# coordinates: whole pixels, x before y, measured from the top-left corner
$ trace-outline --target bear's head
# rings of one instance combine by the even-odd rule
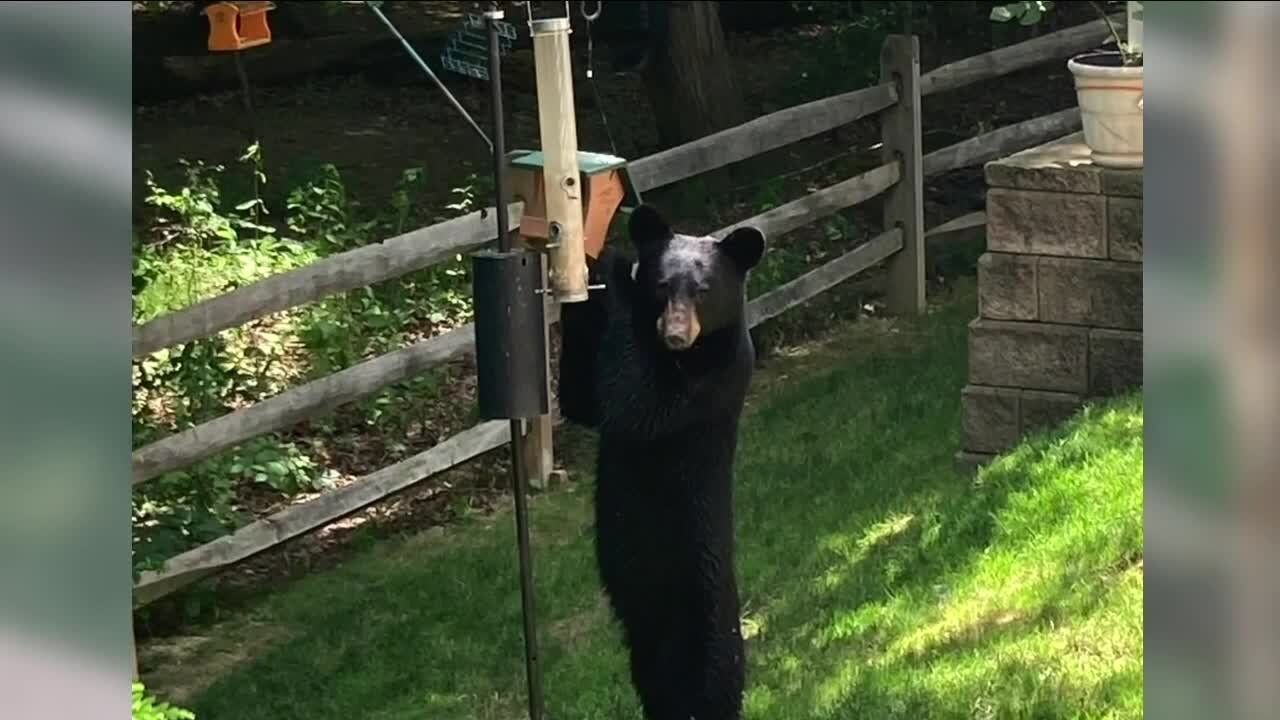
[[[743,321],[747,275],[761,260],[767,246],[763,232],[753,227],[738,227],[721,240],[708,236],[692,236],[674,233],[662,215],[651,206],[641,205],[632,212],[629,221],[629,234],[637,252],[637,263],[633,271],[635,298],[644,317],[654,322],[659,341],[669,350],[678,352],[690,349],[702,338],[709,337],[722,330],[737,329]]]

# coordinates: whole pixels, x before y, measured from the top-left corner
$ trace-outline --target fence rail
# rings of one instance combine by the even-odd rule
[[[924,286],[921,268],[925,239],[976,227],[986,222],[984,213],[971,213],[927,231],[909,217],[919,205],[920,178],[982,163],[1080,129],[1079,111],[1074,108],[1005,127],[921,156],[918,105],[898,96],[901,91],[914,97],[951,90],[1095,47],[1108,33],[1100,20],[953,63],[920,76],[915,39],[891,38],[884,52],[888,82],[780,111],[716,134],[631,162],[631,180],[641,191],[670,184],[811,137],[870,115],[878,115],[885,127],[886,163],[713,233],[719,238],[748,223],[776,237],[886,193],[886,231],[833,260],[748,302],[748,315],[751,326],[770,320],[872,267],[911,257],[905,271],[912,295]],[[135,357],[205,336],[337,293],[402,276],[497,239],[493,207],[392,238],[384,242],[326,258],[304,268],[274,276],[133,328]],[[135,603],[144,604],[404,490],[432,476],[512,441],[508,423],[494,421],[473,426],[414,456],[374,472],[342,488],[258,520],[226,536],[172,557],[159,570],[144,572],[135,585]],[[133,453],[134,486],[257,437],[327,413],[474,350],[474,328],[471,324],[359,364],[144,446]],[[523,205],[517,201],[506,208],[513,227],[518,227]],[[906,162],[916,167],[915,178],[904,177]],[[905,88],[902,77],[917,81]]]
[[[770,237],[787,233],[847,208],[860,204],[885,192],[900,180],[900,163],[895,161],[827,187],[810,193],[797,199],[714,232],[712,236],[722,239],[734,230],[743,226],[754,226]]]
[[[1000,77],[1049,61],[1062,58],[1097,47],[1110,36],[1106,22],[1099,19],[945,65],[927,73],[921,79],[921,96],[927,96],[936,93],[954,90],[973,84]],[[1124,12],[1107,17],[1117,28],[1125,26],[1126,18]]]
[[[1082,127],[1079,108],[1068,109],[1007,126],[929,153],[923,160],[925,176],[934,176],[965,167],[975,166],[1074,132]]]
[[[370,245],[325,258],[298,270],[276,275],[155,319],[133,328],[133,353],[135,357],[208,336],[276,312],[287,310],[334,294],[389,280],[433,265],[457,253],[468,252],[496,240],[495,209],[491,207]],[[817,135],[883,110],[897,102],[897,87],[887,83],[788,108],[707,137],[632,161],[627,168],[633,183],[642,191],[659,187]],[[964,87],[1094,47],[1109,35],[1105,24],[1101,19],[939,67],[920,77],[921,96]],[[518,226],[524,204],[516,202],[507,206],[513,227]],[[1113,16],[1113,22],[1123,23],[1124,15]]]
[[[468,324],[441,335],[372,359],[300,386],[144,446],[133,453],[133,484],[137,485],[167,472],[181,468],[256,437],[286,428],[305,420],[325,414],[343,405],[369,396],[392,384],[420,375],[435,365],[457,358],[474,349],[474,325]]]
[[[900,228],[894,228],[877,236],[835,259],[752,300],[748,305],[749,322],[752,327],[778,316],[824,292],[859,273],[886,260],[904,247],[903,233]]]
[[[304,504],[295,505],[249,524],[234,532],[171,558],[162,570],[143,572],[135,586],[136,602],[147,603],[221,569],[246,559],[408,488],[420,481],[510,442],[510,424],[504,421],[488,421],[463,431],[427,450],[376,471],[342,488],[324,493]]]
[[[397,236],[381,242],[334,255],[294,270],[269,277],[135,327],[133,331],[133,356],[145,355],[174,345],[208,337],[218,332],[275,313],[316,301],[332,295],[378,283],[429,267],[460,253],[469,252],[497,239],[497,227],[494,209],[490,207]],[[513,203],[508,207],[509,219],[518,226],[524,203]]]
[[[270,398],[150,443],[133,452],[133,485],[189,465],[244,442],[331,412],[344,404],[364,399],[391,385],[468,354],[474,349],[474,326],[470,324],[285,391]],[[740,226],[753,224],[770,236],[783,234],[875,197],[899,180],[898,164],[892,162],[714,232],[720,238]],[[976,165],[1075,131],[1080,127],[1079,111],[1075,108],[998,129],[923,156],[924,176],[929,177],[963,167]],[[985,223],[985,213],[972,213],[925,232],[929,236],[943,235]]]
[[[943,223],[931,229],[926,232],[926,239],[945,236],[986,226],[987,219],[985,211],[977,211],[953,219]]]
[[[324,493],[307,503],[293,506],[247,525],[234,532],[171,558],[162,570],[143,572],[135,586],[135,602],[145,604],[220,570],[394,495],[430,477],[510,442],[510,422],[489,421],[471,427],[420,453],[363,477],[340,489]],[[749,325],[753,327],[799,305],[842,281],[884,260],[902,247],[902,233],[894,228],[850,252],[749,302],[747,309]]]
[[[629,163],[628,171],[634,184],[641,192],[666,185],[774,150],[845,125],[890,107],[898,101],[897,88],[891,84],[883,84],[784,109],[717,133],[665,150]]]

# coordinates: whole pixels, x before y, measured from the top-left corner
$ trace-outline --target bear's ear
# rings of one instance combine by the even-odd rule
[[[735,229],[719,243],[720,250],[732,260],[741,272],[745,273],[758,265],[762,258],[766,248],[766,241],[764,235],[759,229],[749,226],[743,226]]]
[[[638,249],[643,249],[670,238],[672,234],[671,228],[656,208],[650,205],[642,204],[631,213],[628,226],[630,236],[634,246]]]

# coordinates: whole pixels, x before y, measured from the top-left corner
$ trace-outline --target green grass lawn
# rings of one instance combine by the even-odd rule
[[[1062,429],[1032,439],[973,480],[956,474],[951,461],[958,444],[960,391],[965,379],[965,324],[974,315],[973,287],[969,284],[923,319],[894,323],[870,321],[835,329],[827,340],[761,370],[744,424],[739,465],[739,554],[749,658],[747,718],[1139,718],[1142,712],[1142,402],[1139,395],[1089,409]],[[512,517],[475,517],[445,531],[376,545],[330,571],[281,590],[227,630],[221,645],[253,648],[188,703],[201,720],[408,720],[524,717],[523,648]],[[547,715],[553,720],[639,718],[618,636],[597,587],[590,534],[590,442],[566,433],[561,444],[577,457],[575,483],[531,501]]]

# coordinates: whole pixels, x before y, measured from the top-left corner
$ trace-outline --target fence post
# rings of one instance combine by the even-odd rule
[[[922,314],[926,307],[925,246],[923,212],[923,179],[919,44],[917,36],[891,35],[884,42],[881,53],[881,82],[895,82],[899,97],[898,103],[881,112],[883,151],[886,163],[897,159],[901,164],[900,180],[885,194],[884,219],[886,230],[897,227],[902,230],[903,247],[888,260],[886,302],[889,312],[897,314]]]

